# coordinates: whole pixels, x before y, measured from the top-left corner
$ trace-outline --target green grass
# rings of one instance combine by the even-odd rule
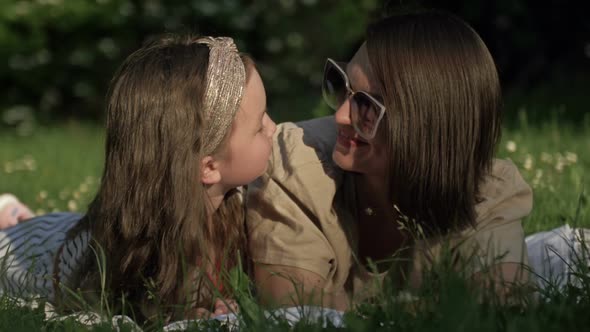
[[[103,165],[104,130],[96,125],[88,124],[82,124],[73,122],[54,127],[37,127],[31,136],[17,136],[15,130],[5,129],[0,132],[0,192],[11,192],[32,208],[33,212],[70,211],[84,211],[95,193]]]
[[[590,188],[590,122],[586,121],[576,125],[569,123],[561,123],[555,118],[548,122],[532,126],[528,123],[526,113],[521,111],[517,125],[503,131],[503,138],[499,150],[498,156],[502,158],[510,158],[516,163],[525,180],[532,186],[534,194],[534,206],[531,215],[524,220],[524,227],[527,234],[550,229],[568,223],[572,226],[586,227],[590,228],[590,218],[587,199]]]
[[[16,131],[9,129],[0,131],[0,192],[12,192],[37,212],[66,211],[72,210],[83,212],[95,192],[102,169],[104,132],[98,125],[73,123],[58,126],[37,128],[31,136],[16,136]],[[534,206],[532,214],[523,222],[527,234],[557,227],[567,222],[571,224],[577,213],[579,226],[590,227],[587,198],[590,186],[590,121],[580,125],[564,124],[555,119],[543,124],[531,126],[526,119],[526,113],[521,113],[519,122],[504,130],[502,142],[499,147],[498,157],[509,158],[516,163],[526,181],[534,188]]]
[[[586,329],[590,324],[590,280],[586,272],[581,287],[571,288],[566,292],[553,292],[545,294],[552,300],[524,307],[479,302],[460,279],[448,276],[438,280],[436,286],[423,293],[420,307],[412,308],[387,300],[396,290],[386,289],[381,302],[362,306],[355,312],[347,315],[346,322],[349,330],[360,331],[470,331],[474,330],[493,331],[557,331]],[[12,192],[37,212],[49,212],[55,210],[83,212],[95,193],[102,166],[104,132],[97,125],[73,123],[37,128],[31,136],[18,136],[15,130],[9,129],[0,132],[0,192]],[[556,116],[550,121],[533,125],[528,122],[526,113],[521,112],[517,120],[505,129],[498,153],[499,157],[512,159],[535,192],[533,213],[523,222],[527,234],[551,229],[569,223],[573,226],[590,228],[590,213],[587,201],[587,194],[590,189],[590,120],[575,124],[561,123]],[[84,328],[74,323],[49,323],[44,321],[39,310],[19,309],[3,303],[0,307],[0,330],[60,330],[77,331]],[[250,324],[246,331],[266,330],[285,331],[290,329],[285,323],[272,324],[261,318],[261,310],[250,295],[243,291],[237,298]],[[296,331],[322,330],[321,325],[302,322],[292,329]],[[223,330],[216,322],[199,328],[213,330]],[[100,330],[110,330],[102,326]]]

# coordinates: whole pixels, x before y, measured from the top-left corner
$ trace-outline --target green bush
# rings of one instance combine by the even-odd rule
[[[161,0],[134,1],[130,0],[55,0],[13,1],[0,3],[0,60],[7,65],[0,67],[0,80],[4,88],[0,93],[0,113],[4,113],[4,122],[9,123],[32,117],[44,120],[71,118],[100,118],[103,110],[103,99],[111,76],[122,60],[152,35],[167,32],[190,32],[209,35],[228,35],[234,37],[241,51],[251,54],[256,60],[268,90],[269,106],[275,116],[292,119],[309,117],[317,105],[323,62],[326,56],[346,59],[362,39],[370,11],[377,7],[377,0],[320,1],[316,0],[258,0],[252,1],[222,0],[165,1]]]
[[[0,59],[5,65],[0,68],[0,124],[29,123],[31,119],[60,120],[67,118],[101,119],[104,97],[111,76],[122,60],[152,35],[167,32],[192,32],[203,35],[228,35],[234,37],[240,49],[252,55],[256,61],[266,84],[270,111],[277,121],[298,120],[325,114],[326,110],[320,102],[320,81],[325,57],[347,60],[362,40],[368,20],[375,16],[414,7],[435,7],[453,12],[471,24],[486,42],[497,63],[507,98],[507,120],[514,122],[517,109],[525,107],[537,109],[531,120],[545,121],[555,116],[570,118],[575,124],[587,117],[587,88],[590,69],[590,45],[587,37],[590,30],[585,14],[573,0],[559,2],[523,0],[503,0],[479,2],[459,0],[439,1],[431,0],[171,0],[5,0],[0,3]],[[31,131],[31,125],[20,130],[25,134]]]

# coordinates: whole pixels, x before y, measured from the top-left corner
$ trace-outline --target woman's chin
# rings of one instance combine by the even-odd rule
[[[332,157],[333,160],[336,165],[343,170],[348,171],[355,171],[354,168],[354,160],[351,154],[349,153],[344,153],[337,148],[339,147],[336,147],[333,152]]]

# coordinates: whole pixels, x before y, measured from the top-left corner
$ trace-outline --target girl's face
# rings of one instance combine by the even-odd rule
[[[352,125],[350,115],[350,99],[346,99],[342,105],[336,110],[335,117],[338,132],[336,145],[335,145],[332,156],[335,163],[343,170],[371,175],[385,176],[387,169],[387,150],[385,140],[385,121],[381,121],[379,128],[375,137],[370,140],[365,140],[358,135]],[[345,68],[351,87],[355,91],[363,91],[368,93],[373,96],[379,97],[379,92],[376,86],[376,81],[372,72],[365,44],[363,44]]]
[[[265,172],[267,167],[271,151],[272,139],[276,126],[266,112],[266,96],[264,86],[260,76],[254,68],[247,68],[251,73],[247,82],[240,106],[233,123],[227,146],[220,154],[220,171],[222,175],[222,181],[226,187],[235,187],[248,184]]]

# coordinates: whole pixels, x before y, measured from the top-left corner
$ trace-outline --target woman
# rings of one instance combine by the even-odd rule
[[[382,279],[389,264],[376,264],[376,271],[367,266],[395,256],[409,262],[387,272],[394,278],[418,287],[423,273],[449,248],[457,269],[484,283],[491,277],[502,294],[510,289],[509,284],[526,282],[528,277],[521,267],[528,262],[521,219],[531,213],[532,193],[512,162],[493,158],[500,135],[501,119],[501,93],[496,67],[485,45],[474,30],[455,16],[438,12],[418,12],[389,17],[370,26],[364,43],[348,64],[341,64],[329,59],[325,66],[324,98],[337,113],[332,117],[279,126],[271,157],[272,169],[249,188],[248,201],[249,248],[255,265],[256,282],[265,300],[285,304],[322,300],[323,305],[341,309],[374,295],[375,282]]]

